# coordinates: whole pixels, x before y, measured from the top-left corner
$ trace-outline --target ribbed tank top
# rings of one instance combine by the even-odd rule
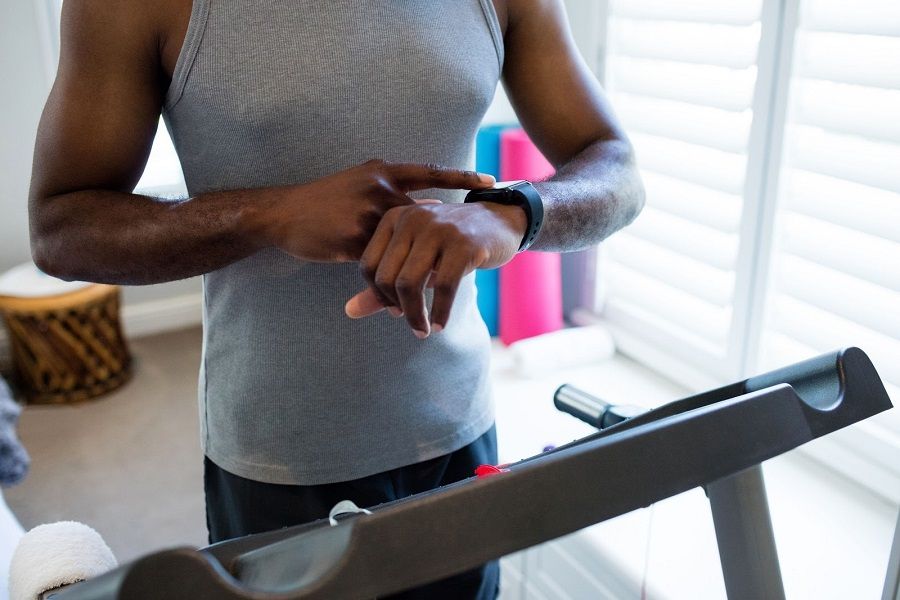
[[[492,0],[194,0],[189,26],[164,104],[164,117],[179,155],[189,194],[305,183],[374,158],[472,168],[473,139],[499,81],[503,56],[502,39]],[[209,459],[238,476],[271,483],[308,485],[350,480],[458,450],[485,432],[494,420],[488,382],[490,339],[477,310],[473,276],[462,282],[446,329],[423,340],[416,339],[406,322],[383,313],[355,321],[344,315],[343,304],[365,286],[356,263],[328,264],[303,262],[270,248],[204,276],[204,336],[199,388],[202,446]],[[432,190],[416,197],[436,197],[446,202],[461,202],[462,192]]]

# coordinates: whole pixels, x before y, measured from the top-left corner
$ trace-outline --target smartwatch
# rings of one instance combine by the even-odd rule
[[[540,230],[544,214],[543,205],[540,195],[530,182],[523,180],[516,181],[496,182],[493,188],[469,191],[465,199],[464,203],[481,202],[492,202],[505,205],[518,206],[524,210],[527,223],[525,235],[519,247],[519,252],[525,251],[531,246]]]

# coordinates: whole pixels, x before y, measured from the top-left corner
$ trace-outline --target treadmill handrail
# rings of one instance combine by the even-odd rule
[[[59,594],[59,600],[151,599],[159,597],[232,600],[257,599],[369,598],[399,591],[473,568],[479,564],[563,535],[744,470],[824,434],[890,408],[890,401],[868,358],[859,349],[849,349],[782,370],[794,385],[758,377],[674,403],[678,410],[656,410],[582,440],[510,466],[508,472],[478,480],[471,479],[372,509],[372,514],[352,517],[330,527],[327,520],[302,527],[302,533],[285,529],[283,539],[248,550],[253,538],[228,542],[204,552],[165,551],[122,567],[107,578],[118,582],[113,590],[93,579]],[[329,564],[318,563],[314,578],[300,566],[316,560],[308,553],[327,551]],[[765,387],[727,398],[723,395],[765,383]],[[219,557],[239,579],[225,572],[215,557]],[[229,543],[241,547],[241,554],[228,554]],[[313,534],[318,539],[314,549],[308,542]],[[833,403],[825,396],[835,394]]]

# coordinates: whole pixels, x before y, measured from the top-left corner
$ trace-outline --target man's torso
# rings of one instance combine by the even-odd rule
[[[165,118],[180,158],[190,193],[296,184],[316,179],[373,158],[404,162],[428,162],[471,169],[474,134],[496,88],[502,67],[502,34],[490,0],[459,0],[294,2],[249,0],[194,0],[164,102]],[[313,484],[355,478],[454,451],[482,434],[493,420],[488,388],[489,339],[476,307],[472,275],[462,281],[450,320],[442,333],[419,341],[404,323],[383,314],[354,322],[343,315],[343,303],[365,285],[355,264],[308,264],[271,248],[204,276],[204,349],[200,393],[204,450],[214,462],[239,476],[277,483]],[[448,202],[461,200],[460,192],[433,191],[428,194]],[[163,65],[171,64],[170,47],[163,39]]]

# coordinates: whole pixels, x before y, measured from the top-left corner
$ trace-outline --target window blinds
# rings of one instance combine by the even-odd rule
[[[748,163],[761,27],[761,1],[708,1],[611,0],[608,24],[607,91],[635,146],[647,193],[647,204],[638,221],[606,242],[601,272],[604,317],[616,331],[620,346],[627,351],[629,341],[675,351],[696,367],[718,377],[733,372],[736,362],[730,342],[736,277]]]
[[[837,0],[806,0],[801,3],[800,22],[796,37],[776,228],[766,326],[763,332],[761,364],[767,366],[785,363],[845,345],[858,345],[872,357],[895,403],[900,401],[900,4],[893,0],[870,0],[848,3]],[[900,445],[900,418],[891,412],[860,426],[876,437],[888,435],[880,426],[894,431],[896,447]]]

